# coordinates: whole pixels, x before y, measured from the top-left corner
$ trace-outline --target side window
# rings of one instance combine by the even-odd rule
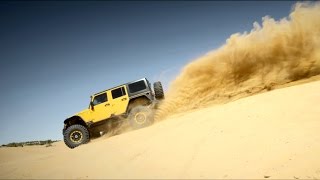
[[[103,103],[107,101],[107,94],[105,93],[98,95],[94,97],[93,104],[96,105]]]
[[[124,87],[120,87],[122,88],[118,88],[111,91],[112,97],[114,99],[115,99],[122,96],[126,95],[126,93]]]
[[[129,89],[130,93],[133,93],[146,89],[146,86],[145,81],[142,80],[142,81],[135,82],[131,84],[127,85],[129,86]]]

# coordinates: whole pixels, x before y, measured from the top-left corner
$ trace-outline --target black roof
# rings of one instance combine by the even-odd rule
[[[138,81],[145,80],[148,82],[149,81],[145,78],[142,78],[140,79],[126,83],[113,87],[99,92],[94,94],[94,96],[95,96],[106,91],[116,88],[120,86],[121,86],[133,83]]]

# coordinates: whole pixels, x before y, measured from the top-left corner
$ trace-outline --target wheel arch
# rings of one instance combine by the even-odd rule
[[[72,125],[77,124],[79,124],[85,126],[87,129],[88,127],[88,126],[83,119],[79,116],[73,116],[69,118],[64,121],[65,126],[66,124],[66,128],[67,128]]]
[[[144,95],[140,96],[133,98],[129,100],[127,108],[127,112],[129,112],[132,108],[141,104],[148,104],[148,105],[152,103],[152,101],[147,95]]]

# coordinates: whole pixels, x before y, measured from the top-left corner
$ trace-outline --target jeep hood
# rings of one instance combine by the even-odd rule
[[[88,112],[91,110],[87,109],[85,109],[75,114],[76,115],[80,116],[82,114],[90,113]]]
[[[86,117],[86,113],[87,114],[91,111],[89,109],[85,109],[81,111],[76,113],[66,119],[73,117],[74,116],[79,116],[83,119],[85,115]]]

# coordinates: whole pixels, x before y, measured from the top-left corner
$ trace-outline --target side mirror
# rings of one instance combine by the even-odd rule
[[[90,106],[91,110],[94,110],[94,106],[93,102],[90,102]]]

